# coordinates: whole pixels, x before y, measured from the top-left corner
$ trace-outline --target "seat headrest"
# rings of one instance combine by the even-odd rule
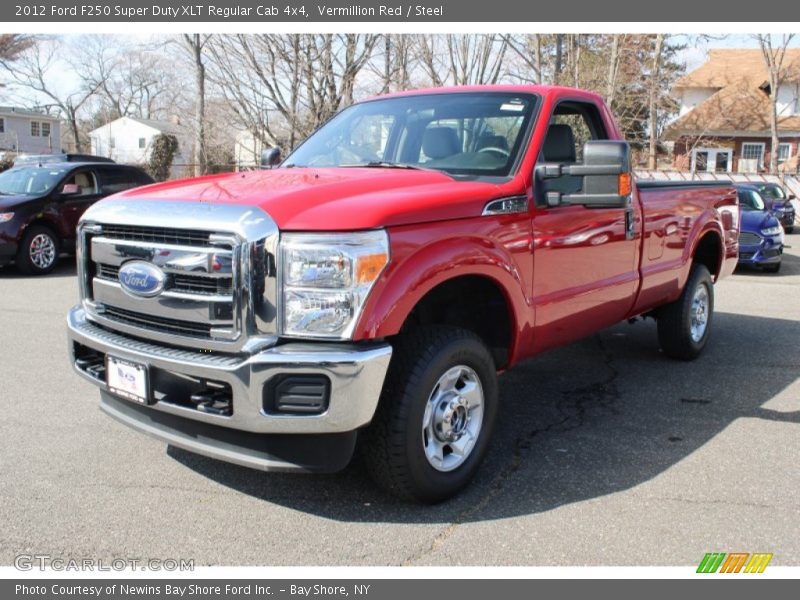
[[[571,126],[564,124],[550,124],[543,146],[543,157],[545,162],[570,163],[576,162],[576,155],[574,135]]]
[[[422,145],[424,154],[433,159],[438,159],[448,157],[460,152],[460,145],[458,136],[455,130],[449,127],[430,127],[424,131]]]
[[[80,188],[91,188],[92,185],[88,176],[84,173],[77,173],[74,178],[75,184]]]

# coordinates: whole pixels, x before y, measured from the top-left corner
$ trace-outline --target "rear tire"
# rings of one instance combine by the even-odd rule
[[[770,265],[765,265],[762,267],[765,272],[772,273],[777,273],[780,271],[782,262],[777,262],[779,263],[768,264]]]
[[[665,354],[672,358],[689,361],[697,358],[705,346],[711,331],[714,303],[714,288],[710,273],[704,265],[694,264],[682,294],[676,301],[662,308],[658,317],[658,337],[660,345]]]
[[[20,244],[15,262],[18,270],[27,275],[44,275],[52,271],[57,264],[61,248],[61,244],[59,238],[51,228],[40,225],[34,225],[27,230]]]
[[[368,471],[378,484],[393,495],[425,503],[436,503],[451,497],[468,484],[475,474],[487,452],[497,410],[497,375],[492,357],[480,338],[468,331],[453,327],[435,326],[402,334],[395,342],[391,364],[379,406],[371,424],[363,433],[361,448]]]
[[[785,229],[785,233],[790,234],[794,232],[795,227],[793,226],[787,226]]]

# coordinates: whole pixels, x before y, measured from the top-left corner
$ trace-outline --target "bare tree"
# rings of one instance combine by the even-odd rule
[[[786,51],[795,34],[784,34],[774,43],[772,34],[758,34],[754,37],[759,43],[767,70],[769,87],[770,109],[771,144],[769,172],[775,175],[778,171],[778,158],[779,138],[777,105],[780,88],[786,80],[788,73],[787,65],[785,63]]]
[[[660,33],[655,36],[650,77],[649,108],[649,135],[648,158],[648,169],[653,170],[657,167],[658,120],[658,93],[661,86],[661,76],[662,54],[665,35]]]
[[[75,142],[75,149],[79,152],[85,151],[86,146],[80,132],[79,114],[89,101],[97,92],[102,83],[96,76],[90,79],[82,77],[75,87],[66,89],[54,82],[51,76],[54,70],[63,69],[65,64],[81,74],[80,66],[74,56],[70,57],[70,51],[61,40],[53,39],[30,46],[16,56],[13,64],[4,61],[0,63],[5,68],[11,85],[22,91],[28,104],[58,111],[66,123]]]
[[[0,62],[5,63],[11,62],[23,52],[35,44],[35,37],[25,34],[0,34]]]
[[[245,126],[256,136],[268,142],[281,140],[290,147],[343,107],[353,102],[357,77],[366,66],[380,37],[376,34],[309,34],[283,35],[265,34],[256,36],[250,35],[216,36],[210,43],[212,77],[218,91],[232,102],[235,111]],[[281,124],[270,119],[270,113],[280,118]]]
[[[538,34],[529,34],[531,35],[519,36],[505,35],[504,39],[508,47],[512,52],[512,58],[508,61],[511,67],[517,61],[521,61],[523,66],[532,73],[530,77],[524,76],[519,70],[515,70],[514,75],[516,78],[533,83],[540,84],[544,82],[543,65],[543,50],[542,35]]]
[[[181,38],[183,46],[188,50],[193,65],[195,80],[195,107],[194,128],[193,170],[195,176],[205,174],[207,158],[206,154],[205,117],[206,89],[206,68],[204,60],[204,49],[210,37],[208,34],[182,34]]]
[[[616,34],[612,36],[610,53],[608,61],[608,68],[606,80],[606,87],[604,97],[607,104],[611,106],[614,100],[616,90],[620,64],[621,46],[624,41],[625,36]]]
[[[104,122],[126,116],[148,119],[164,119],[173,114],[185,103],[185,85],[181,85],[181,74],[174,69],[174,64],[158,51],[158,47],[137,45],[121,46],[119,38],[104,36],[87,36],[84,44],[86,60],[82,73],[87,82],[98,84],[97,98],[99,105],[95,118]]]

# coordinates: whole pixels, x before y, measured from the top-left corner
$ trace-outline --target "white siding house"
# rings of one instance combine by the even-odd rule
[[[154,139],[162,133],[175,135],[178,140],[179,148],[173,162],[173,176],[182,176],[189,162],[190,150],[190,143],[185,131],[179,125],[166,121],[151,120],[128,117],[122,117],[91,131],[90,136],[92,154],[110,158],[119,163],[143,165],[148,161]]]
[[[60,120],[56,117],[37,112],[14,107],[0,106],[0,152],[18,154],[45,154],[61,152]]]
[[[234,144],[234,160],[236,164],[236,169],[239,170],[259,167],[260,163],[261,154],[264,149],[264,144],[249,131],[241,131],[237,133]]]

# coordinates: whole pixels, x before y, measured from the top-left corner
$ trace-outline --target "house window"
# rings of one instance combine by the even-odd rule
[[[146,146],[146,138],[142,137],[140,138],[138,138],[138,145],[139,149],[144,149]]]
[[[742,159],[748,161],[754,161],[756,168],[763,168],[764,162],[765,143],[742,143]]]
[[[4,118],[0,118],[0,133],[5,133],[5,120]]]
[[[51,132],[50,128],[51,126],[52,125],[48,122],[42,122],[40,127],[41,129],[41,137],[49,137]]]
[[[791,158],[791,143],[780,143],[778,146],[777,161],[779,165]]]
[[[31,137],[41,137],[41,123],[38,121],[30,121],[30,133]]]

